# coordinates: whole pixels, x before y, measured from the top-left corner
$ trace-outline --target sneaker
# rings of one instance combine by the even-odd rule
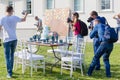
[[[9,75],[7,75],[7,78],[13,78]]]

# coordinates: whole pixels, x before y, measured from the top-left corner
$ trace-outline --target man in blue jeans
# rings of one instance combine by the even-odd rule
[[[93,25],[93,27],[94,27],[93,23],[94,19],[98,18],[99,18],[102,24],[105,24],[105,19],[101,19],[103,18],[97,15],[99,14],[95,11],[93,11],[90,13],[90,17],[93,18],[93,20],[91,22],[91,29]],[[94,56],[100,44],[99,37],[98,39],[98,35],[97,32],[93,39],[93,43],[94,53]],[[95,70],[100,70],[100,61],[99,59],[95,67]]]
[[[98,61],[103,54],[104,67],[105,66],[106,71],[106,75],[107,77],[111,77],[110,66],[109,61],[109,57],[113,48],[113,43],[108,43],[110,42],[105,41],[104,34],[105,29],[105,25],[104,25],[100,23],[100,19],[98,18],[97,17],[94,21],[95,26],[91,32],[90,34],[90,38],[93,38],[96,34],[97,33],[98,33],[98,37],[100,42],[101,42],[94,56],[89,68],[87,74],[89,76],[91,76],[94,69]]]
[[[5,57],[6,61],[6,65],[8,74],[7,73],[7,78],[11,78],[12,76],[12,72],[14,61],[14,54],[17,43],[16,28],[17,23],[20,22],[26,21],[27,13],[25,14],[24,18],[20,18],[16,16],[13,15],[13,7],[11,6],[7,6],[6,9],[6,16],[2,17],[0,20],[0,30],[2,27],[3,31],[3,42]]]

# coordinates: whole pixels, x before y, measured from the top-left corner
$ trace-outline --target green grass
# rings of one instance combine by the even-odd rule
[[[51,73],[50,74],[50,69],[51,65],[46,64],[46,72],[45,76],[42,72],[42,69],[39,69],[38,72],[33,71],[33,75],[34,76],[30,77],[30,71],[28,67],[24,75],[22,74],[21,65],[19,67],[16,71],[13,71],[13,78],[11,79],[7,79],[10,80],[120,80],[120,44],[115,44],[115,45],[110,57],[111,68],[112,78],[106,78],[105,74],[105,70],[104,65],[101,57],[101,70],[99,71],[94,71],[92,76],[91,77],[85,76],[87,75],[81,76],[80,70],[78,68],[77,70],[73,72],[73,76],[71,79],[69,76],[69,71],[67,70],[63,70],[63,75],[60,75],[60,65],[53,68],[53,72]],[[4,58],[3,47],[0,47],[0,53],[1,51],[0,56],[0,80],[7,80],[6,75],[7,74],[6,71],[5,61]],[[85,75],[87,71],[93,56],[93,52],[92,43],[87,43],[85,55],[86,68],[84,73]],[[53,56],[52,53],[48,53],[46,52],[48,48],[51,49],[48,47],[41,47],[39,53],[41,53],[47,57],[48,56]],[[49,59],[51,58],[46,58],[46,62],[53,62],[53,58]]]

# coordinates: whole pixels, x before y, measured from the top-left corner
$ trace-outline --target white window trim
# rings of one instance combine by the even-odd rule
[[[8,6],[9,4],[10,6],[9,1],[12,1],[12,7],[15,9],[15,1],[13,0],[9,0],[8,2]],[[14,13],[15,15],[15,10],[14,11],[13,15]]]
[[[110,0],[110,9],[108,9],[102,10],[101,7],[101,0],[96,1],[99,3],[96,5],[99,5],[99,12],[113,12],[114,1],[112,0]]]
[[[55,0],[53,0],[52,9],[56,8],[55,7]],[[47,0],[46,1],[46,9],[49,10],[47,7]]]
[[[34,0],[31,0],[31,14],[28,14],[28,16],[33,16],[34,14]],[[24,9],[23,7],[23,10],[27,10],[27,3],[26,2],[28,1],[25,0],[24,4],[25,3]]]
[[[81,6],[83,6],[81,11],[76,11],[74,12],[83,13],[86,11],[84,11],[85,9],[85,0],[83,0],[83,5]],[[72,10],[74,11],[74,0],[72,0],[72,4],[73,2],[72,7],[73,5]]]
[[[8,3],[9,6],[9,2],[12,1],[12,6],[14,9],[15,5],[15,1],[13,0],[9,0]]]
[[[8,3],[9,6],[11,1],[12,2],[12,6],[14,6],[14,2],[11,0],[9,0]]]

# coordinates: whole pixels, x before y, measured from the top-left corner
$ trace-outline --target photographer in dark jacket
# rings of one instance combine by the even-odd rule
[[[98,17],[98,13],[96,11],[92,11],[90,14],[90,19],[89,17],[87,21],[91,23],[89,27],[89,29],[91,29],[92,30],[94,26],[93,23],[94,19],[99,18],[102,24],[105,24],[105,20],[103,20],[99,15]],[[93,42],[94,54],[96,54],[96,50],[97,50],[100,44],[100,42],[98,38],[98,34],[96,34],[93,39]],[[100,70],[100,61],[99,59],[95,67],[96,70]]]
[[[96,18],[94,21],[95,26],[94,27],[90,34],[90,38],[94,38],[96,35],[97,34],[98,34],[98,38],[100,42],[101,42],[96,51],[92,61],[88,70],[87,75],[90,76],[91,76],[94,69],[101,57],[102,55],[103,57],[104,64],[106,71],[106,77],[110,78],[111,77],[110,66],[109,59],[111,52],[113,48],[113,43],[111,42],[106,41],[104,35],[105,31],[105,27],[106,27],[102,22],[101,24],[101,19],[100,18]]]

